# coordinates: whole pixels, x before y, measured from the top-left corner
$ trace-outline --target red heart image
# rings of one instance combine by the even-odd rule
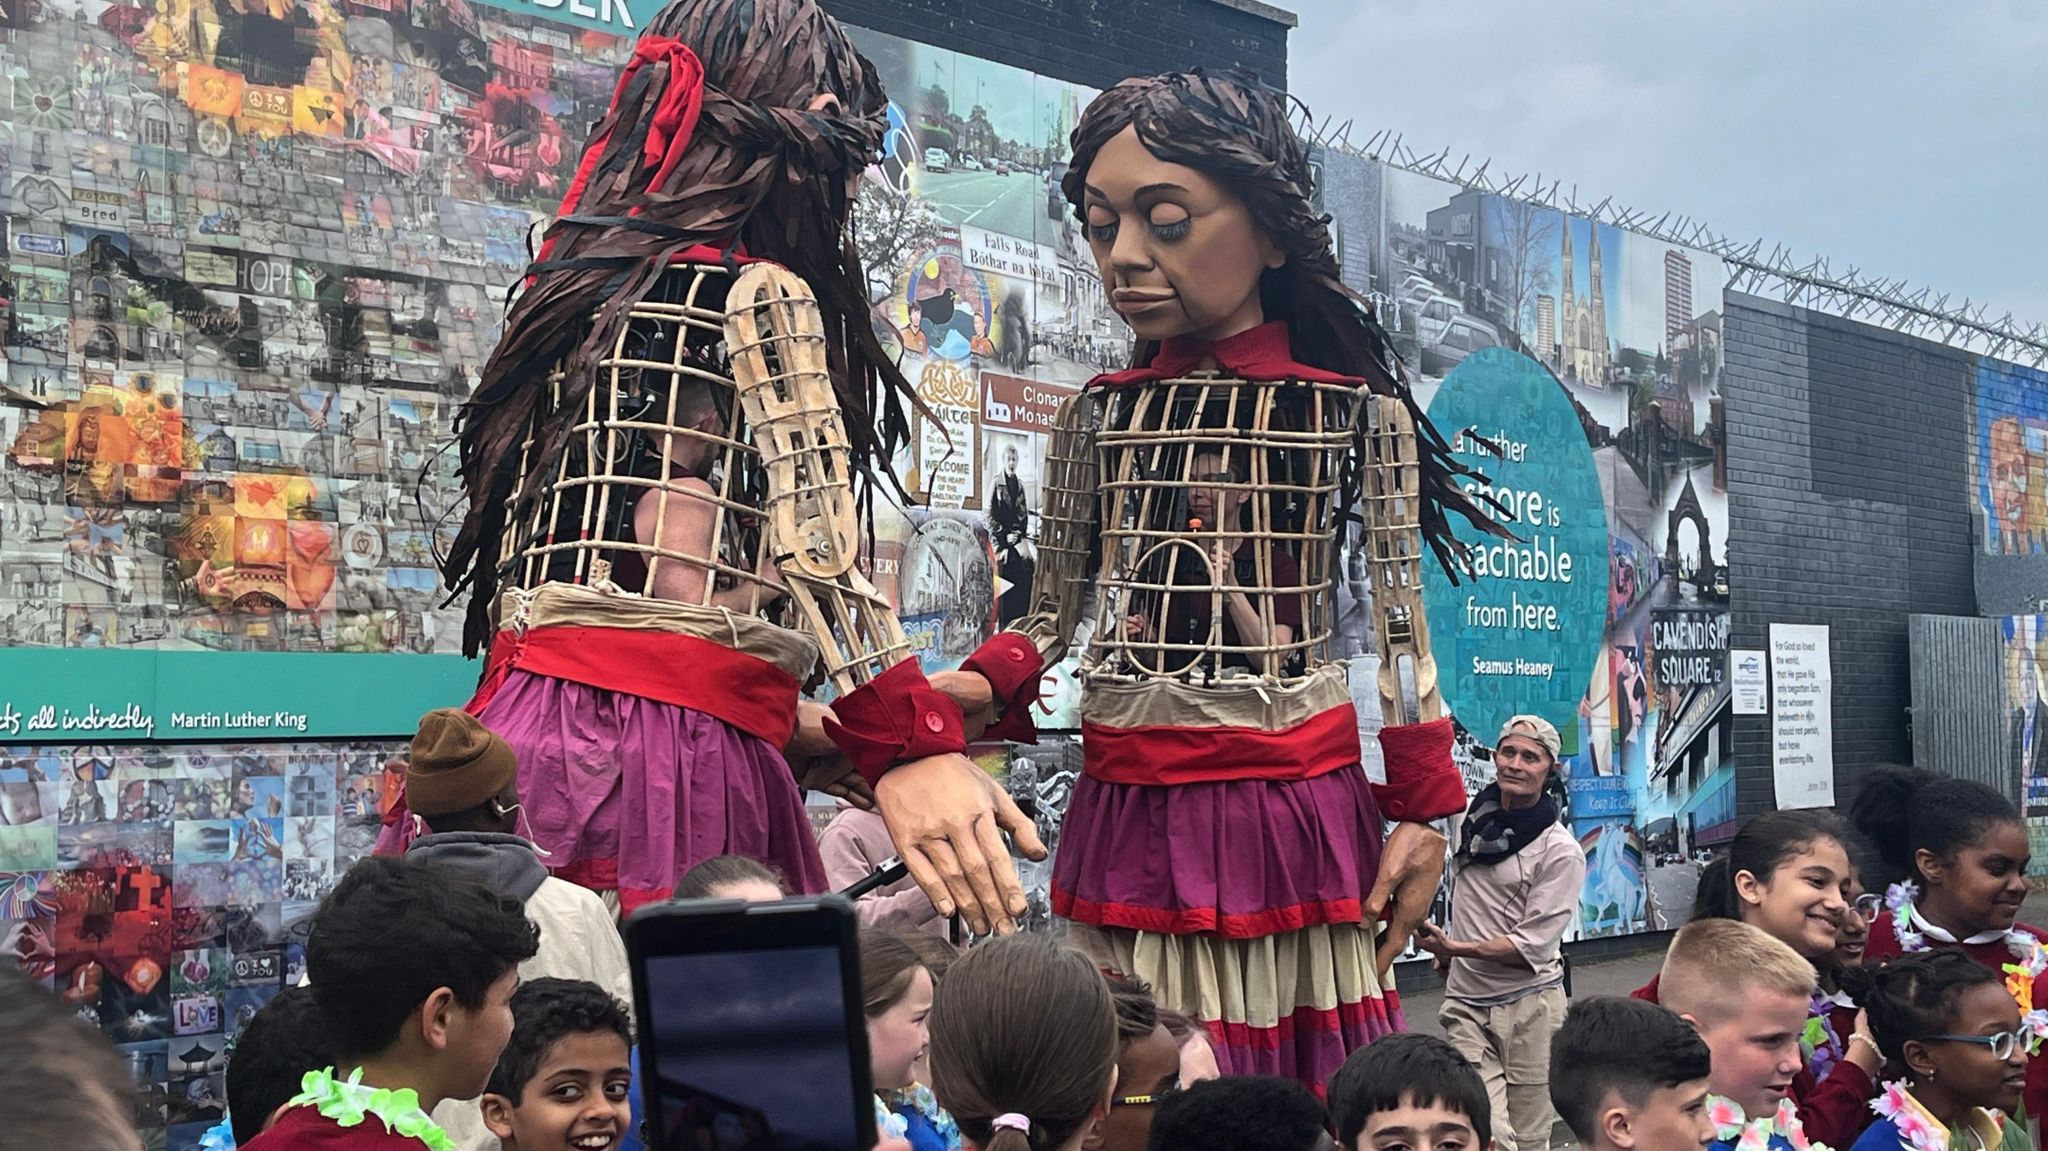
[[[32,100],[33,105],[38,111],[47,113],[53,109],[55,103],[48,95],[38,94]]]

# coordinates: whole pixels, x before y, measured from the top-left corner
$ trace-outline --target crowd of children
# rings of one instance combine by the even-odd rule
[[[1990,788],[1907,769],[1882,769],[1867,780],[1851,821],[1900,881],[1872,894],[1851,862],[1846,828],[1827,812],[1773,812],[1751,819],[1703,878],[1696,917],[1672,938],[1657,977],[1629,998],[1582,998],[1571,1005],[1551,1045],[1548,1092],[1558,1114],[1587,1151],[2027,1151],[2040,1113],[2048,1012],[2033,1008],[2034,981],[2048,966],[2043,932],[2016,922],[2030,852],[2018,813]],[[240,1035],[226,1068],[229,1120],[205,1142],[208,1151],[420,1151],[636,1151],[641,1145],[631,1009],[613,986],[548,973],[529,891],[495,891],[473,867],[450,867],[429,846],[402,858],[372,857],[350,871],[323,904],[307,943],[307,983],[274,997]],[[1150,988],[1044,936],[1005,937],[961,952],[931,931],[866,928],[860,936],[861,984],[879,1135],[892,1151],[1490,1151],[1500,1119],[1476,1067],[1443,1039],[1394,1034],[1353,1053],[1318,1094],[1288,1079],[1218,1078],[1202,1027],[1155,1001]],[[0,980],[0,1026],[17,1048],[0,1085],[8,1098],[64,1098],[65,1107],[0,1107],[9,1145],[136,1149],[119,1065],[42,990],[11,974]],[[721,856],[685,875],[676,897],[775,900],[788,894],[777,874],[753,861]],[[494,811],[518,800],[488,787]]]

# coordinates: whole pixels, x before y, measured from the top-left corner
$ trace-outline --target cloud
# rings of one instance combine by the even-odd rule
[[[1702,5],[1484,0],[1292,0],[1302,23],[1290,40],[1290,84],[1321,119],[1352,120],[1355,143],[1389,127],[1417,149],[1492,160],[1492,172],[1561,178],[1583,203],[1609,196],[1633,207],[1691,215],[1735,239],[1755,239],[1984,302],[2021,319],[2048,321],[2048,233],[2028,211],[2048,176],[2048,69],[2048,10],[2030,3],[1966,0],[1940,5],[1724,0]]]

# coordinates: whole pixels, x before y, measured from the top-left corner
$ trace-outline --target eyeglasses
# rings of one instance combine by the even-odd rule
[[[2002,1061],[2010,1059],[2020,1044],[2030,1038],[2018,1032],[2008,1031],[1988,1036],[1972,1035],[1936,1035],[1927,1037],[1929,1041],[1947,1041],[1986,1045],[1995,1059]]]
[[[1185,1088],[1177,1079],[1175,1082],[1150,1094],[1111,1098],[1111,1107],[1150,1105],[1160,1103],[1182,1092]]]
[[[1859,917],[1869,920],[1874,919],[1883,906],[1883,896],[1878,893],[1867,893],[1856,898],[1851,905]]]

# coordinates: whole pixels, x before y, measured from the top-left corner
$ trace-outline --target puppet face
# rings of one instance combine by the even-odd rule
[[[1177,336],[1219,340],[1256,326],[1265,321],[1258,292],[1262,272],[1282,266],[1286,257],[1256,225],[1244,201],[1213,178],[1193,168],[1159,159],[1141,141],[1135,128],[1127,127],[1102,146],[1087,172],[1083,211],[1088,240],[1113,305],[1142,341],[1162,340]]]

